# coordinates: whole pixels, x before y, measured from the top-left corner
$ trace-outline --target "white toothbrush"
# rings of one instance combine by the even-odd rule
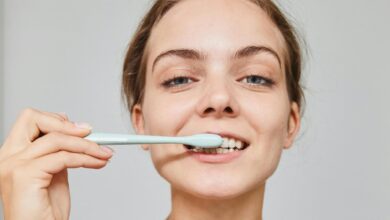
[[[92,133],[84,138],[102,145],[114,145],[137,144],[164,144],[168,143],[179,144],[184,144],[198,147],[207,148],[214,148],[222,145],[223,140],[221,136],[214,134],[197,134],[189,136],[164,136],[142,135],[121,134],[109,133]]]

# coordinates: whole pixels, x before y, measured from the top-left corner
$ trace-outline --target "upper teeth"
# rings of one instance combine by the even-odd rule
[[[223,141],[223,142],[221,146],[223,148],[232,148],[237,147],[238,149],[242,149],[244,144],[243,143],[242,141],[231,138],[225,138],[224,136]]]

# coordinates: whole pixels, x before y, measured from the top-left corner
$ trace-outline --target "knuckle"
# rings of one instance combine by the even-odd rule
[[[59,121],[63,124],[66,125],[68,122],[66,119],[56,113],[53,113],[56,115],[55,119]]]
[[[64,112],[57,112],[59,113],[55,113],[66,120],[70,119],[69,118],[68,115]]]
[[[35,109],[30,107],[26,107],[28,108],[23,109],[20,114],[21,118],[22,117],[28,118],[35,114],[37,114],[38,111]]]
[[[70,154],[65,151],[62,150],[57,153],[59,158],[60,158],[61,161],[65,163],[67,161],[71,159],[70,156],[71,158]]]
[[[69,119],[68,118],[67,115],[63,114],[64,113],[59,113],[53,112],[53,114],[57,116],[60,121],[65,122]]]
[[[64,139],[63,134],[60,133],[56,131],[53,131],[51,132],[46,135],[50,142],[58,143],[59,141]]]
[[[56,124],[62,128],[65,126],[66,126],[67,121],[65,120],[64,119],[64,118],[60,116],[56,113],[52,112],[45,112],[45,115],[44,116],[48,118],[46,119],[53,121],[54,123],[54,120]],[[58,129],[61,130],[63,129]]]
[[[56,126],[56,130],[63,132],[67,131],[68,130],[73,128],[73,124],[69,121],[59,116],[51,116],[52,120],[53,120],[57,121],[55,122]]]
[[[62,134],[58,132],[54,131],[45,135],[45,141],[50,144],[48,145],[57,149],[64,145],[66,139],[65,139],[63,134]]]

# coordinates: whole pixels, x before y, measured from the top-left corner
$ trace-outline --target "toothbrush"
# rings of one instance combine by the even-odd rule
[[[170,143],[191,145],[193,146],[205,148],[211,148],[219,146],[222,144],[223,140],[219,135],[213,134],[197,134],[189,136],[164,136],[142,135],[121,134],[109,133],[92,133],[85,137],[85,139],[95,142],[100,145],[115,145],[138,144],[163,144]]]

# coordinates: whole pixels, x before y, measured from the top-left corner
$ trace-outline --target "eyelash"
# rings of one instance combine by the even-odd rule
[[[248,77],[256,77],[261,80],[265,82],[266,83],[258,84],[249,83],[250,86],[255,86],[255,87],[259,86],[263,86],[272,87],[274,84],[275,86],[275,81],[272,80],[272,79],[262,76],[254,74],[253,74],[246,76],[242,79],[248,79]]]
[[[177,84],[171,85],[171,83],[178,79],[185,79],[194,80],[189,77],[185,75],[174,75],[174,76],[164,81],[163,81],[161,85],[166,88],[170,88],[177,87],[185,85],[183,84]],[[258,87],[263,86],[272,87],[275,83],[273,80],[259,75],[253,74],[246,76],[242,79],[248,79],[248,77],[256,77],[261,80],[266,82],[262,84],[259,84],[247,83],[251,86]],[[242,80],[241,78],[240,82]]]
[[[189,78],[191,77],[189,77],[185,75],[174,75],[174,76],[164,81],[163,81],[161,85],[166,88],[168,88],[181,86],[184,84],[180,85],[176,84],[172,85],[170,85],[171,83],[172,82],[177,79],[188,79],[193,80]]]

